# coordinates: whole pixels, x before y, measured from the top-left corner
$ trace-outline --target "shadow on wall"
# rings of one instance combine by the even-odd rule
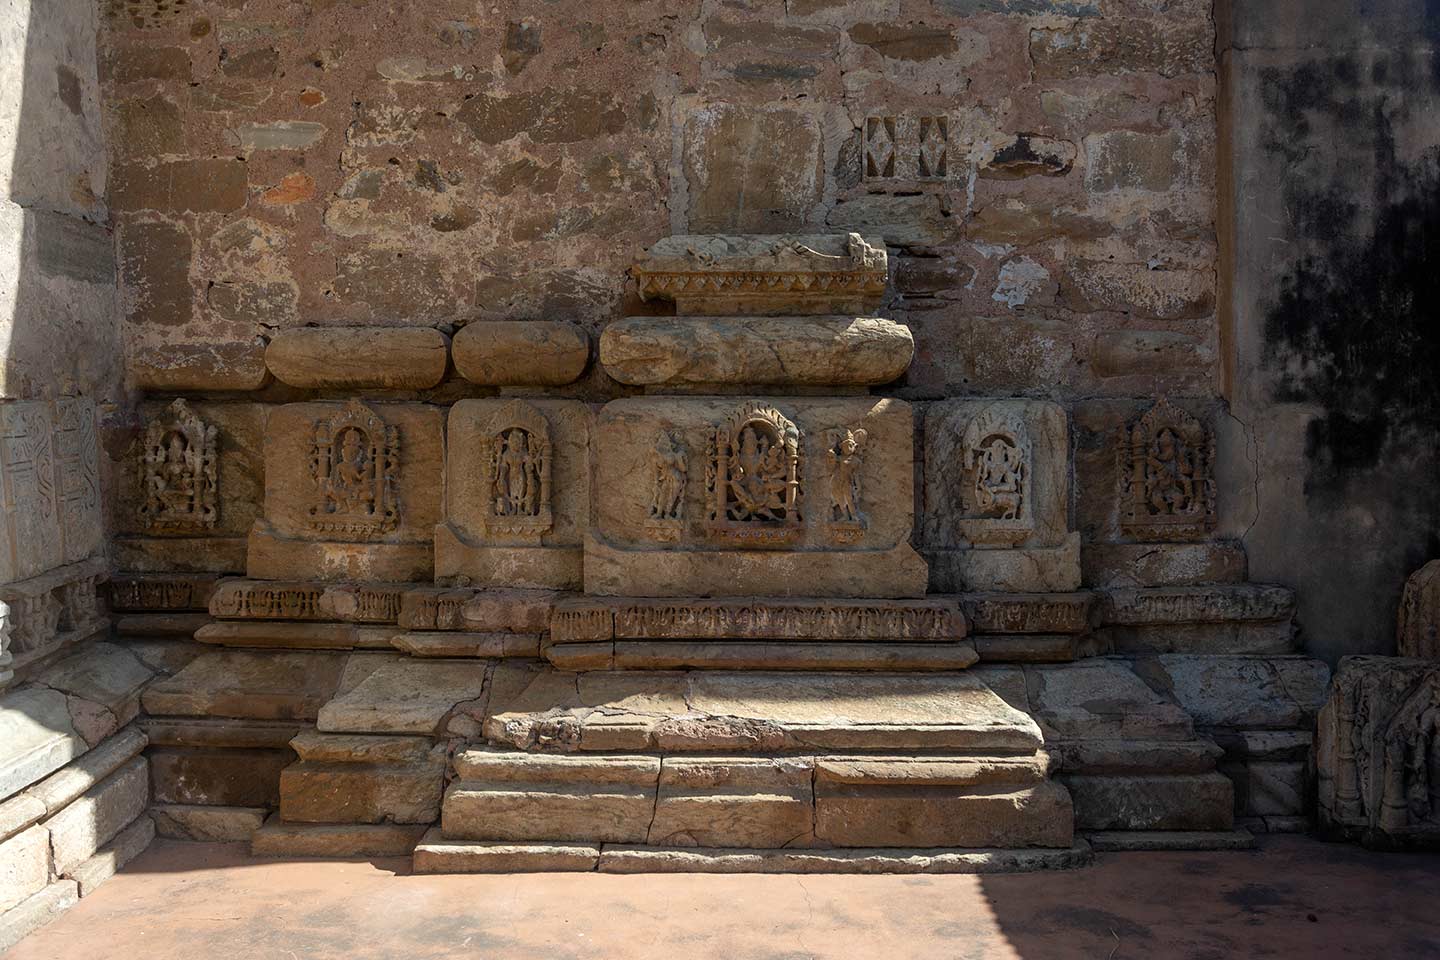
[[[1440,376],[1440,52],[1440,4],[1431,0],[1323,0],[1319,7],[1288,0],[1272,6],[1237,4],[1228,70],[1237,95],[1235,164],[1241,316],[1252,312],[1254,356],[1240,360],[1261,385],[1255,408],[1236,415],[1273,424],[1260,443],[1279,450],[1290,442],[1277,434],[1306,410],[1293,465],[1280,453],[1261,463],[1261,528],[1247,542],[1257,576],[1282,578],[1297,589],[1310,652],[1331,660],[1350,653],[1394,653],[1394,618],[1405,577],[1440,553]]]

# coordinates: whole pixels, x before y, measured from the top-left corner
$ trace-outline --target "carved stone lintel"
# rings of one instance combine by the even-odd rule
[[[376,539],[394,530],[399,523],[398,480],[400,457],[398,428],[388,425],[363,403],[352,399],[336,416],[315,423],[311,460],[311,475],[315,485],[316,501],[310,510],[310,528],[339,540],[363,541]]]
[[[146,527],[155,532],[203,532],[214,528],[218,518],[217,493],[216,427],[207,424],[189,408],[184,399],[176,399],[161,418],[151,422],[146,431],[142,456],[144,463],[139,509]]]
[[[1119,454],[1121,529],[1126,535],[1142,541],[1175,541],[1201,539],[1215,527],[1215,442],[1213,432],[1194,417],[1162,397],[1150,410],[1127,427]]]

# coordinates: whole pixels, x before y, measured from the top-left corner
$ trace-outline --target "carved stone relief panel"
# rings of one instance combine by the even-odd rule
[[[360,401],[351,401],[335,416],[314,422],[310,464],[315,498],[309,511],[311,529],[339,541],[362,541],[377,538],[395,529],[399,521],[398,486],[400,465],[400,438],[398,428],[387,424]]]
[[[885,181],[942,180],[950,174],[950,157],[949,118],[944,115],[873,115],[865,119],[863,129],[864,146],[863,171],[864,179]]]
[[[1378,846],[1440,846],[1440,665],[1425,660],[1383,657],[1344,657],[1320,715],[1317,748],[1320,820],[1326,832],[1359,839]]]
[[[56,483],[61,517],[64,563],[75,563],[97,553],[103,544],[99,467],[99,453],[93,404],[89,399],[70,398],[57,401],[55,445],[57,478]]]
[[[959,526],[971,543],[1011,546],[1028,540],[1034,530],[1033,450],[1026,424],[1017,409],[991,406],[970,420],[961,439],[961,482],[960,495],[963,508]]]
[[[0,672],[12,665],[17,669],[49,655],[67,644],[89,636],[107,625],[97,600],[96,585],[106,572],[107,563],[104,557],[92,557],[78,563],[65,565],[24,580],[0,585],[0,605],[6,612],[4,654],[11,659],[0,663]]]
[[[216,445],[217,429],[192,412],[183,399],[177,399],[169,407],[165,418],[154,420],[147,427],[141,453],[144,463],[140,509],[142,520],[154,532],[204,532],[214,528],[218,518]]]
[[[706,483],[712,501],[707,530],[713,542],[750,546],[785,545],[798,541],[801,531],[801,434],[799,428],[775,407],[752,400],[743,404],[716,427],[708,449]]]
[[[588,593],[635,596],[918,596],[924,591],[925,567],[910,545],[914,513],[914,429],[911,408],[901,401],[868,397],[822,398],[637,397],[607,402],[596,424],[594,450],[595,521],[586,543],[584,574]],[[687,460],[683,474],[674,465],[681,450]],[[673,476],[664,479],[659,466],[668,462]],[[677,485],[683,489],[676,504],[671,500]]]
[[[481,428],[480,459],[484,473],[484,480],[481,516],[486,537],[489,541],[535,544],[553,527],[552,498],[552,445],[548,420],[540,410],[525,401],[516,400],[505,403]]]
[[[689,474],[688,454],[683,444],[679,443],[670,432],[662,430],[657,433],[647,473],[652,489],[650,507],[645,522],[645,529],[654,540],[662,542],[674,542],[679,540],[684,520],[684,500]]]
[[[433,577],[433,530],[441,515],[443,409],[420,403],[350,403],[297,403],[271,409],[265,428],[265,514],[249,533],[246,570],[251,576],[264,579],[341,580],[400,582]]]
[[[1215,526],[1214,433],[1193,416],[1162,398],[1146,413],[1126,426],[1119,452],[1120,528],[1125,535],[1143,541],[1169,541],[1202,539]]]
[[[591,410],[581,401],[552,399],[491,399],[460,400],[450,409],[446,441],[445,518],[435,530],[437,576],[447,585],[514,586],[578,589],[581,581],[581,543],[589,520]],[[641,466],[624,482],[650,502],[654,494],[653,480]]]

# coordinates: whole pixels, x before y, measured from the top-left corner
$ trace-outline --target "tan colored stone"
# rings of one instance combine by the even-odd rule
[[[385,736],[330,734],[307,730],[295,735],[290,744],[301,760],[323,763],[419,763],[431,759],[436,746],[429,737],[415,736]]]
[[[50,834],[45,827],[33,826],[0,843],[0,915],[46,888],[50,880]]]
[[[1194,543],[1140,544],[1087,543],[1081,557],[1086,586],[1116,588],[1184,586],[1220,582],[1232,583],[1246,580],[1248,562],[1243,546],[1237,540]]]
[[[457,657],[470,658],[539,657],[541,652],[541,638],[539,634],[475,633],[452,631],[437,632],[404,632],[396,634],[391,638],[391,645],[415,657]]]
[[[431,829],[414,850],[413,872],[419,874],[458,873],[589,872],[596,870],[601,849],[598,844],[514,844],[494,842],[446,840],[439,829]]]
[[[462,605],[461,615],[465,629],[482,632],[500,632],[530,634],[540,634],[549,630],[552,612],[559,596],[556,592],[542,590],[496,589],[477,592]]]
[[[682,848],[675,849],[605,845],[597,869],[605,873],[631,874],[648,873],[725,874],[748,873],[804,874],[1003,874],[1084,867],[1092,862],[1091,848],[1082,841],[1066,849],[982,850],[957,851],[876,849],[794,850],[741,850]]]
[[[107,584],[111,609],[115,611],[143,611],[206,610],[209,598],[220,578],[213,574],[146,574],[126,573],[112,576]]]
[[[486,783],[464,780],[452,784],[445,796],[442,817],[442,833],[449,839],[514,841],[518,840],[644,843],[654,813],[656,788],[653,781],[647,786],[624,783],[598,782],[589,783],[517,782]]]
[[[251,838],[251,851],[254,856],[275,856],[337,858],[393,857],[410,855],[426,829],[423,825],[392,824],[287,824],[280,821],[278,815],[270,818]]]
[[[213,622],[195,631],[195,641],[202,643],[236,647],[294,649],[352,649],[358,646],[369,646],[389,647],[389,638],[395,633],[395,628],[372,628],[371,636],[379,638],[377,643],[365,644],[361,641],[362,628],[349,624],[268,622]]]
[[[1146,852],[1169,851],[1247,850],[1255,848],[1255,839],[1249,830],[1238,828],[1232,831],[1099,831],[1087,833],[1086,838],[1096,852]]]
[[[152,747],[178,746],[186,747],[285,749],[301,730],[301,721],[288,721],[146,717],[138,723],[147,734]]]
[[[958,598],[973,634],[1019,634],[1052,633],[1078,634],[1088,632],[1094,623],[1096,595],[1088,592],[1016,595],[985,593],[964,594]]]
[[[7,840],[44,818],[48,814],[45,805],[38,798],[22,793],[0,803],[0,841]]]
[[[691,229],[757,233],[786,229],[811,219],[813,208],[821,201],[824,187],[822,170],[824,135],[819,119],[813,112],[782,107],[766,109],[737,104],[714,103],[687,112],[681,134],[683,171],[690,203],[682,212]]]
[[[65,876],[90,857],[121,830],[143,812],[148,802],[149,794],[146,759],[137,757],[53,816],[43,824],[50,830],[55,873]]]
[[[427,405],[383,403],[365,405],[353,400],[350,404],[312,403],[289,404],[273,410],[267,422],[265,444],[265,518],[251,530],[247,573],[262,579],[312,579],[392,582],[431,579],[431,534],[441,515],[442,466],[444,461],[442,410]],[[371,498],[348,505],[324,496],[312,471],[318,451],[330,450],[325,437],[340,443],[364,430],[361,452],[370,460],[381,459],[390,464]],[[331,451],[336,464],[326,476],[338,471],[342,450]]]
[[[389,763],[324,762],[305,760],[287,767],[280,776],[280,815],[286,822],[430,824],[439,817],[445,765],[443,751],[437,758],[421,762]]]
[[[433,328],[362,327],[358,328],[300,328],[278,331],[265,349],[265,365],[277,379],[292,386],[314,388],[349,388],[426,389],[437,386],[444,378],[448,364],[450,339]]]
[[[486,586],[575,589],[581,586],[581,540],[589,521],[589,462],[593,416],[585,404],[570,400],[469,399],[452,406],[448,421],[446,473],[446,522],[435,529],[436,579]],[[535,501],[516,513],[497,492],[508,473],[502,476],[497,468],[506,437],[516,429],[524,430],[538,449],[545,440],[544,454],[536,453],[534,463],[540,486]]]
[[[149,738],[137,727],[130,727],[88,752],[59,771],[27,790],[25,794],[43,803],[47,816],[55,814],[102,781],[146,747]]]
[[[1102,623],[1132,626],[1184,623],[1203,623],[1288,620],[1294,615],[1295,599],[1293,591],[1278,585],[1242,584],[1107,591],[1102,608]]]
[[[1073,841],[1070,795],[1061,784],[1046,782],[1026,787],[973,791],[940,786],[899,790],[846,784],[816,784],[815,833],[818,840],[842,847],[1070,847]]]
[[[318,729],[324,733],[433,734],[439,732],[442,722],[459,706],[484,698],[489,664],[484,661],[448,660],[417,660],[388,658],[363,681],[332,699],[319,712]]]
[[[1124,830],[1227,831],[1233,828],[1234,810],[1232,782],[1220,773],[1212,773],[1170,776],[1109,776],[1067,775],[1061,778],[1073,797],[1075,828],[1081,830]]]
[[[608,374],[618,381],[636,386],[771,385],[876,385],[890,382],[904,373],[914,355],[914,341],[907,326],[877,318],[839,316],[796,318],[743,317],[733,318],[673,318],[629,317],[611,324],[601,333],[600,358]]]
[[[72,880],[58,880],[9,911],[0,915],[0,950],[6,950],[71,907],[78,901],[79,893],[78,884]]]
[[[1056,547],[1026,547],[1003,549],[925,550],[930,570],[930,589],[935,592],[986,591],[1017,593],[1046,593],[1075,591],[1081,586],[1081,541],[1079,533],[1075,531]]]
[[[209,615],[202,613],[146,613],[116,616],[113,621],[115,632],[119,637],[148,639],[171,638],[181,638],[188,641],[198,629],[211,622]],[[147,659],[142,655],[142,662]]]
[[[295,759],[289,750],[190,748],[152,748],[149,754],[151,791],[154,800],[159,803],[257,807],[273,807],[279,799],[278,787],[281,771]]]
[[[668,752],[723,752],[763,750],[932,749],[1031,751],[1041,744],[1039,731],[1030,718],[1008,705],[983,683],[964,674],[893,675],[804,673],[796,674],[708,672],[680,673],[588,673],[577,675],[541,670],[516,692],[495,698],[484,726],[487,739],[525,749],[544,744],[588,751],[661,750]]]
[[[461,614],[463,604],[475,596],[477,591],[465,588],[455,589],[420,587],[411,587],[402,594],[397,623],[402,629],[420,631],[443,630],[459,630],[466,627]]]
[[[662,765],[653,820],[649,827],[647,843],[657,846],[780,848],[813,844],[813,804],[810,761],[802,759],[740,758],[729,760],[666,759]]]
[[[149,812],[159,836],[169,839],[208,842],[224,842],[249,841],[265,820],[266,809],[258,807],[223,807],[181,804],[153,804]]]
[[[584,330],[574,324],[551,321],[471,321],[458,331],[453,340],[452,351],[457,372],[470,382],[486,386],[558,386],[571,383],[580,378],[589,360],[589,340]]]
[[[1400,604],[1397,625],[1397,654],[1402,657],[1408,657],[1440,660],[1440,560],[1429,562],[1407,580]]]
[[[693,641],[616,641],[609,669],[626,670],[694,669],[802,671],[828,670],[849,671],[945,671],[967,668],[979,659],[974,648],[968,641],[936,644],[886,643],[814,643]],[[546,653],[547,659],[564,669],[581,669],[572,662],[567,664],[554,659],[552,646]]]
[[[1189,73],[1209,73],[1213,68],[1213,28],[1202,19],[1177,21],[1172,24],[1162,24],[1152,19],[1106,18],[1102,20],[1081,19],[1066,27],[1030,30],[1030,55],[1037,78],[1046,80],[1071,79],[1095,74],[1156,73],[1168,77]]]
[[[141,697],[146,711],[155,716],[232,717],[260,720],[314,720],[320,708],[335,694],[348,658],[345,654],[316,652],[312,653],[221,651],[203,654],[176,675],[151,685]]]
[[[611,639],[701,639],[837,641],[842,640],[906,641],[954,641],[966,636],[966,625],[958,603],[954,599],[896,600],[822,600],[755,597],[727,599],[689,598],[682,600],[629,599],[613,600],[589,597],[565,598],[556,604],[551,624],[551,638],[557,642]]]
[[[254,620],[341,621],[374,624],[392,624],[397,621],[403,597],[411,588],[405,584],[333,584],[311,581],[260,581],[237,578],[224,581],[215,590],[210,599],[209,610],[212,615],[220,619]]]
[[[973,637],[971,641],[981,662],[1032,662],[1041,663],[1074,661],[1078,656],[1076,636],[1072,635],[996,635]]]
[[[1166,655],[1136,658],[1131,667],[1148,685],[1174,699],[1201,727],[1224,727],[1251,730],[1295,728],[1312,729],[1319,709],[1324,705],[1330,684],[1330,670],[1323,661],[1301,656],[1279,657]]]
[[[78,882],[81,896],[88,896],[126,864],[145,850],[156,835],[155,823],[148,814],[143,814],[121,831],[109,842],[84,862],[69,872],[68,876]]]

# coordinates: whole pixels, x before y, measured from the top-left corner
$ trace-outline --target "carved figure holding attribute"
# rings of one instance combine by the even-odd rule
[[[649,516],[653,520],[680,520],[684,490],[688,474],[688,464],[684,449],[674,439],[670,434],[662,432],[658,436],[651,455],[650,469],[652,477],[653,493]]]
[[[540,449],[528,432],[519,427],[503,432],[500,443],[499,461],[495,468],[496,516],[537,516],[539,511],[540,481]]]
[[[867,431],[846,429],[828,451],[832,467],[831,482],[831,520],[849,523],[860,523],[860,471],[864,463],[860,451],[868,436]]]
[[[369,539],[393,530],[399,523],[399,506],[396,491],[399,463],[399,430],[388,425],[360,401],[350,401],[335,418],[316,422],[311,458],[311,472],[317,494],[317,503],[310,510],[311,527],[318,531],[355,540]]]
[[[712,498],[710,533],[715,538],[756,546],[767,546],[791,542],[800,535],[800,432],[793,423],[776,409],[758,402],[748,402],[717,428],[710,448],[711,461],[706,472]]]
[[[975,484],[976,502],[986,511],[1003,520],[1015,520],[1019,518],[1023,495],[1023,485],[1026,466],[1020,449],[1004,437],[993,435],[988,437],[981,448],[975,451]]]
[[[218,517],[216,498],[216,428],[205,423],[191,411],[183,399],[176,399],[163,416],[151,422],[147,428],[144,445],[143,496],[140,512],[148,527],[157,531],[200,531],[214,527]]]
[[[485,492],[482,502],[486,504],[484,522],[487,535],[535,545],[553,525],[551,506],[551,447],[549,423],[541,411],[528,403],[517,400],[508,403],[494,414],[484,428],[480,462],[485,465]]]
[[[1208,533],[1215,524],[1214,434],[1193,416],[1163,398],[1127,428],[1120,456],[1122,531],[1138,539],[1166,541],[1196,539]]]

